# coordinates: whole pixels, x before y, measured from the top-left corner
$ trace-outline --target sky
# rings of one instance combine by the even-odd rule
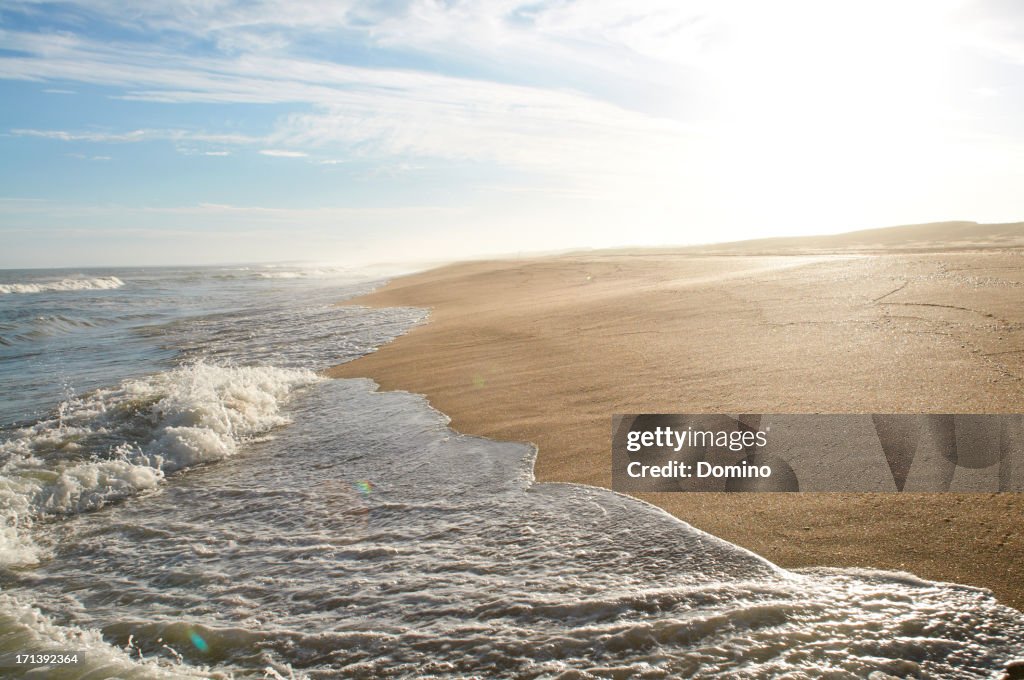
[[[131,0],[3,1],[0,16],[0,267],[191,264],[301,260],[349,264],[427,260],[625,245],[672,245],[839,231],[942,220],[1017,221],[1024,217],[1024,4],[1015,0],[579,0],[335,0],[169,0],[157,3]]]

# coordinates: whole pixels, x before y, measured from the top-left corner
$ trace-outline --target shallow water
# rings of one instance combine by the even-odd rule
[[[47,415],[57,404],[94,389],[114,386],[127,377],[144,377],[201,358],[220,365],[255,365],[320,369],[360,356],[424,318],[421,310],[373,310],[335,307],[333,303],[370,291],[382,281],[382,272],[255,266],[231,267],[76,270],[0,270],[0,290],[18,290],[0,296],[0,426],[33,421]],[[114,280],[118,285],[99,285]]]
[[[49,415],[6,431],[1,505],[7,514],[7,566],[0,571],[0,651],[85,650],[86,663],[45,677],[508,677],[535,678],[790,677],[993,677],[1006,661],[1023,654],[1024,615],[998,604],[986,591],[879,572],[827,570],[788,571],[688,526],[654,507],[609,491],[576,485],[532,483],[533,447],[458,435],[419,395],[379,392],[366,380],[323,381],[309,370],[336,346],[336,324],[350,329],[343,351],[357,357],[422,319],[414,310],[363,312],[311,305],[307,317],[293,318],[283,289],[243,309],[209,309],[143,328],[174,353],[168,369],[118,381],[69,401]],[[346,294],[348,283],[324,290],[328,296]]]

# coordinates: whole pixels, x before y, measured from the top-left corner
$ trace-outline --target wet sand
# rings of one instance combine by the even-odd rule
[[[456,264],[394,280],[382,290],[349,303],[379,306],[409,305],[432,309],[430,321],[375,353],[331,370],[332,377],[371,377],[385,388],[422,393],[463,432],[506,440],[531,441],[538,446],[537,479],[610,486],[610,420],[614,413],[759,412],[913,412],[1005,413],[1024,412],[1024,250],[990,250],[787,256],[708,255],[668,250],[610,251],[542,258]],[[1006,603],[1024,609],[1024,494],[750,494],[663,493],[640,496],[695,526],[754,551],[783,566],[865,567],[908,571],[925,578],[987,587]]]

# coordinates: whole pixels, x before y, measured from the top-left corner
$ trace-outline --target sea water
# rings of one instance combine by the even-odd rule
[[[370,309],[333,304],[379,286],[380,275],[327,268],[262,267],[1,273],[0,280],[0,654],[77,651],[82,662],[30,672],[27,666],[4,668],[12,677],[423,678],[783,678],[996,677],[1007,662],[1024,655],[1024,617],[980,589],[923,581],[910,575],[856,570],[785,570],[632,498],[587,486],[533,483],[533,446],[461,436],[419,395],[378,391],[370,380],[326,380],[316,371],[370,352],[426,319],[425,309]]]

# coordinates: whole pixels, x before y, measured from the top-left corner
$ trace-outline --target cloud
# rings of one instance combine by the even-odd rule
[[[560,175],[576,171],[609,175],[634,172],[677,153],[695,130],[674,121],[625,108],[574,90],[521,85],[405,69],[363,67],[282,56],[248,54],[243,57],[199,58],[163,52],[159,47],[102,43],[72,36],[42,36],[21,33],[8,35],[13,45],[38,57],[0,59],[0,76],[86,81],[123,88],[122,98],[181,103],[212,102],[298,104],[305,109],[281,116],[274,128],[261,137],[176,129],[142,129],[123,132],[17,129],[11,133],[72,141],[131,142],[157,139],[237,145],[269,145],[259,153],[280,157],[303,157],[315,151],[372,159],[407,156],[490,163]]]
[[[656,156],[677,153],[697,132],[673,121],[646,116],[572,94],[479,84],[465,87],[451,86],[442,94],[430,86],[414,87],[395,93],[375,93],[369,96],[349,96],[346,101],[317,106],[315,112],[291,114],[282,119],[270,137],[291,148],[344,148],[360,158],[397,157],[437,158],[458,161],[485,162],[554,174],[609,172],[626,173],[648,164]]]
[[[112,160],[112,156],[101,155],[97,155],[89,156],[84,154],[76,153],[65,154],[69,157],[81,160],[103,161],[107,161]]]
[[[432,0],[410,0],[400,3],[371,0],[258,0],[247,2],[236,0],[180,0],[158,3],[139,3],[128,0],[69,0],[62,4],[75,7],[79,15],[121,27],[121,33],[150,35],[154,32],[175,34],[204,42],[212,39],[220,51],[230,54],[263,52],[290,47],[307,37],[342,32],[372,45],[448,52],[502,53],[508,58],[534,59],[539,55],[556,55],[563,59],[591,60],[600,48],[619,47],[662,57],[699,49],[708,16],[714,16],[717,6],[736,3],[707,0],[636,0],[626,3],[604,0],[581,2],[537,2],[533,0],[470,0],[447,4]],[[39,2],[11,0],[6,9],[45,20]]]
[[[621,199],[625,219],[640,221],[639,210],[667,223],[701,223],[700,217],[749,206],[737,222],[759,219],[766,206],[789,219],[794,205],[808,203],[807,223],[849,201],[848,188],[895,167],[939,196],[941,181],[921,171],[955,164],[966,153],[954,147],[980,147],[958,131],[1006,131],[1018,99],[1007,83],[1014,70],[999,65],[999,81],[983,82],[960,72],[962,53],[1024,65],[1024,35],[1017,28],[1023,10],[1010,0],[865,0],[859,3],[739,0],[480,0],[440,1],[186,0],[144,4],[125,0],[66,0],[58,5],[10,0],[4,10],[30,17],[1,29],[0,77],[63,86],[85,83],[103,87],[120,111],[139,110],[121,100],[175,104],[160,111],[212,112],[226,121],[220,131],[173,124],[161,129],[16,129],[10,134],[72,142],[122,143],[169,141],[198,155],[246,152],[331,165],[344,158],[358,172],[366,167],[444,166],[487,170],[459,186],[502,185],[502,192],[585,199]],[[982,103],[978,95],[997,90],[1004,95]],[[999,139],[987,145],[1005,150],[1017,148]],[[982,105],[1003,116],[995,124]],[[961,89],[945,102],[946,87]],[[947,18],[964,17],[950,31]],[[395,170],[378,173],[382,185]]]
[[[132,143],[148,141],[180,141],[203,142],[222,144],[249,144],[261,141],[260,138],[230,133],[223,134],[199,132],[180,129],[140,129],[122,132],[49,130],[16,128],[9,131],[13,136],[33,137],[70,142],[80,141],[102,143]]]
[[[271,149],[264,149],[259,151],[260,154],[273,157],[290,158],[301,158],[309,156],[304,152],[291,150]]]
[[[143,131],[136,131],[115,134],[109,133],[79,132],[81,133],[59,130],[19,129],[10,129],[10,134],[17,136],[35,137],[65,141],[115,142],[129,142],[142,141],[144,135]]]
[[[1021,3],[1003,0],[974,0],[970,2],[960,2],[955,15],[957,35],[962,43],[985,56],[1018,65],[1024,65],[1024,31],[1021,27],[1024,20],[1024,7]]]

